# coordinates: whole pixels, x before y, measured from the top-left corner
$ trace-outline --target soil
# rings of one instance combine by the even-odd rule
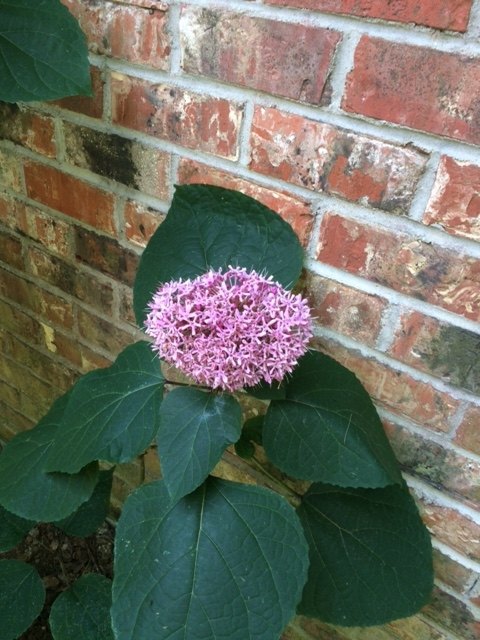
[[[27,562],[35,566],[43,581],[46,591],[46,603],[41,614],[34,623],[18,640],[53,640],[48,624],[48,618],[51,605],[57,596],[83,575],[90,573],[100,573],[112,579],[114,528],[106,522],[95,533],[86,538],[68,536],[51,524],[37,524],[16,548],[5,553],[0,554],[0,558],[13,558]]]

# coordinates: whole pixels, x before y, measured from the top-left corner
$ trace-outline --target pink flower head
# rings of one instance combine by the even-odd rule
[[[194,279],[172,281],[160,286],[149,305],[149,312],[145,323],[146,333],[154,339],[153,349],[168,363],[177,367],[197,383],[218,389],[233,391],[265,381],[269,383],[282,380],[286,373],[291,372],[299,357],[305,352],[312,333],[310,311],[306,301],[299,295],[294,295],[272,280],[244,268],[229,267],[225,273],[212,270]]]

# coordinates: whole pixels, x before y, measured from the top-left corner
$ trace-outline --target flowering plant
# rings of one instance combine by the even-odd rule
[[[204,185],[178,187],[170,211],[144,251],[134,285],[134,306],[137,322],[154,341],[140,341],[126,348],[108,368],[85,374],[34,428],[13,438],[0,455],[0,545],[14,544],[36,521],[47,521],[75,535],[87,535],[106,515],[112,470],[99,470],[98,462],[126,463],[157,443],[163,479],[143,485],[128,497],[117,526],[113,585],[104,576],[85,575],[55,601],[49,619],[54,639],[119,640],[276,640],[296,612],[339,625],[373,626],[415,613],[427,600],[432,586],[431,545],[370,398],[355,376],[332,358],[308,348],[313,322],[305,299],[291,291],[302,270],[302,250],[290,226],[262,204],[237,192]],[[43,603],[43,587],[33,568],[11,559],[0,561],[0,615],[2,640],[15,639],[36,616]],[[249,465],[270,489],[219,477],[218,464],[224,454],[235,465]],[[250,395],[264,408],[253,418],[245,419],[242,408]],[[183,377],[167,380],[160,362],[177,368]],[[11,612],[21,610],[21,624]]]

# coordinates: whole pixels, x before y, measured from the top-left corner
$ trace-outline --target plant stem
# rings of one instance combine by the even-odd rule
[[[270,480],[274,485],[277,491],[287,499],[294,507],[298,507],[301,503],[301,496],[294,491],[287,485],[283,482],[271,474],[254,455],[250,460],[258,470]]]

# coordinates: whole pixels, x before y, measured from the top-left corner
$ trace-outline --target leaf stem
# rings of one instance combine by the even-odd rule
[[[286,484],[280,480],[270,473],[258,459],[253,456],[250,460],[259,471],[268,478],[275,487],[278,492],[282,495],[296,508],[301,504],[301,496],[294,491]]]

